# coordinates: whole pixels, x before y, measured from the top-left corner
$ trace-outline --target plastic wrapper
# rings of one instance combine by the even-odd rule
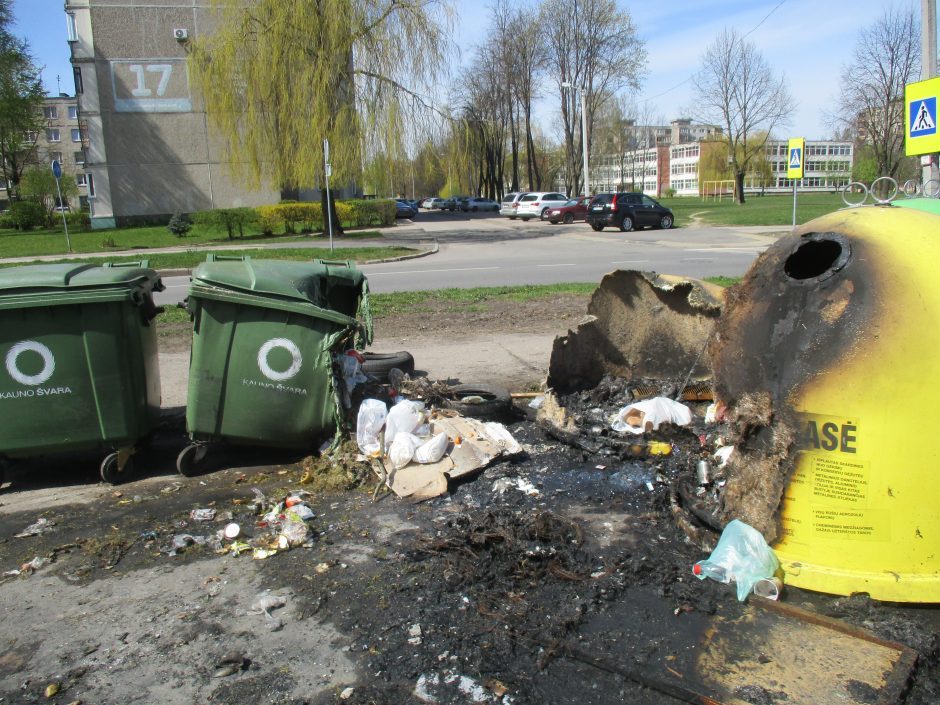
[[[387,453],[396,436],[402,432],[411,434],[424,422],[424,404],[416,401],[405,400],[398,403],[389,410],[386,420],[385,447]]]
[[[416,449],[421,443],[421,439],[407,432],[398,432],[388,450],[388,457],[394,469],[398,470],[404,467],[410,463],[414,457]]]
[[[773,577],[779,567],[779,562],[773,551],[758,531],[740,520],[732,520],[725,528],[716,547],[708,559],[696,563],[693,567],[693,574],[700,579],[710,578],[723,583],[735,582],[738,601],[744,601],[757,581]]]
[[[611,427],[618,432],[627,432],[635,434],[642,434],[648,430],[656,430],[663,424],[668,423],[683,426],[690,424],[692,419],[691,411],[687,406],[665,397],[659,397],[627,405],[621,409],[611,421]]]
[[[364,399],[361,404],[358,412],[356,433],[358,446],[363,454],[374,458],[381,455],[382,447],[380,436],[382,428],[385,424],[388,412],[385,403],[376,399]]]
[[[415,461],[423,464],[434,463],[440,460],[446,452],[449,441],[448,436],[444,433],[439,433],[430,439],[424,442],[415,449],[414,456]]]

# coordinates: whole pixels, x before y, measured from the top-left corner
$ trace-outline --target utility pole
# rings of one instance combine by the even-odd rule
[[[583,85],[581,88],[581,107],[582,129],[583,162],[584,178],[583,180],[585,197],[591,194],[589,183],[589,161],[588,138],[587,108],[586,99],[586,92]]]
[[[921,0],[922,14],[921,24],[922,28],[922,81],[938,76],[937,55],[937,0]],[[940,179],[940,172],[938,172],[938,154],[922,156],[922,181],[926,189],[927,181]]]

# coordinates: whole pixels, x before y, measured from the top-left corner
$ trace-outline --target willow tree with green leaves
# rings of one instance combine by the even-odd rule
[[[428,96],[445,68],[449,45],[447,38],[454,14],[444,0],[212,0],[215,30],[191,41],[189,63],[192,78],[203,98],[209,119],[226,141],[228,161],[237,177],[248,177],[256,187],[266,180],[287,192],[324,185],[323,139],[330,140],[331,183],[344,188],[359,181],[363,164],[376,152],[394,156],[403,152],[403,144],[434,116]]]

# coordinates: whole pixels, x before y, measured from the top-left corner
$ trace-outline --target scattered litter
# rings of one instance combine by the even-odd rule
[[[44,692],[46,698],[51,698],[58,694],[61,689],[61,685],[58,683],[52,683],[47,685]]]
[[[545,400],[545,395],[540,395],[540,396],[533,398],[528,405],[528,407],[534,409],[540,409]]]
[[[683,426],[690,424],[692,419],[691,411],[687,406],[665,397],[658,397],[635,403],[623,407],[614,417],[611,422],[611,427],[618,432],[627,432],[637,434],[659,429],[660,425],[667,423]]]
[[[224,527],[223,534],[226,539],[233,540],[237,538],[241,533],[241,528],[239,524],[234,522],[228,524]]]
[[[762,578],[754,583],[753,592],[756,596],[772,600],[778,600],[782,592],[783,584],[779,577],[775,577],[768,578]]]
[[[201,508],[199,509],[193,509],[190,513],[190,519],[193,521],[206,522],[215,520],[216,510],[212,508]]]
[[[424,422],[424,403],[408,400],[403,400],[392,407],[387,416],[385,426],[385,449],[387,454],[398,433],[403,432],[410,434]]]
[[[737,599],[743,602],[759,580],[773,577],[779,566],[779,562],[772,550],[757,530],[739,520],[732,520],[725,528],[714,550],[708,559],[696,563],[693,567],[693,574],[700,579],[710,578],[726,584],[735,581],[737,589]]]
[[[725,446],[719,448],[714,452],[713,457],[718,463],[718,468],[724,467],[729,462],[730,458],[734,452],[735,448],[734,446]]]
[[[416,448],[414,454],[414,460],[419,463],[424,464],[436,463],[442,458],[447,449],[449,443],[449,439],[445,433],[439,433],[423,443]]]
[[[414,624],[409,627],[408,634],[409,634],[408,643],[412,645],[417,646],[422,643],[422,627],[418,624]]]
[[[318,574],[324,574],[330,570],[330,564],[322,562],[315,566],[314,571]]]
[[[495,688],[489,690],[482,684],[470,677],[450,672],[441,673],[423,674],[419,677],[414,690],[415,697],[426,703],[451,702],[494,703],[510,704],[512,700],[506,693],[505,687],[499,689]]]
[[[285,606],[287,602],[287,597],[279,595],[270,594],[267,590],[258,595],[256,599],[251,606],[251,611],[255,613],[264,613],[267,619],[269,628],[273,631],[277,631],[284,626],[283,621],[270,613],[274,610],[279,609]]]
[[[242,653],[237,651],[231,651],[218,660],[216,664],[217,669],[212,676],[214,678],[222,678],[227,677],[245,669],[249,662]]]
[[[504,477],[496,480],[493,485],[492,491],[501,495],[505,493],[509,489],[516,489],[525,494],[531,496],[538,496],[540,492],[529,479],[521,478],[512,478]]]
[[[355,690],[353,687],[346,687],[340,694],[340,700],[347,700],[352,697]]]
[[[22,538],[40,535],[49,532],[57,523],[44,517],[40,517],[37,521],[27,527],[21,532],[13,536],[16,538]]]

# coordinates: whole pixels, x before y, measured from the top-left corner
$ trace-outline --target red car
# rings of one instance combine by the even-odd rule
[[[568,225],[576,220],[585,220],[588,206],[591,200],[591,196],[577,196],[566,203],[562,206],[550,209],[546,212],[545,217],[550,223],[555,224],[562,222]]]

